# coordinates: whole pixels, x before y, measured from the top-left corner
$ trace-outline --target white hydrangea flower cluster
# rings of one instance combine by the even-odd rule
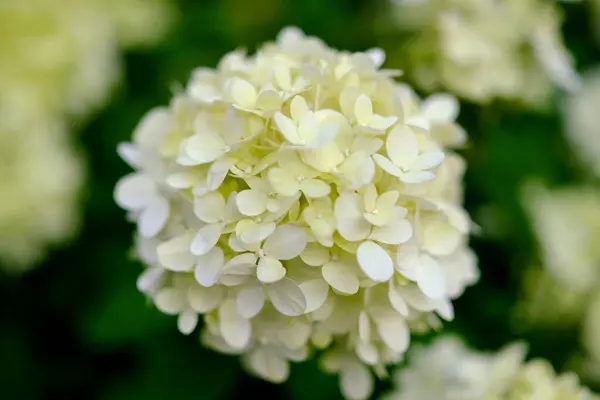
[[[600,311],[598,291],[600,284],[600,250],[597,245],[597,239],[600,234],[600,192],[594,187],[573,187],[550,190],[538,184],[532,184],[525,188],[524,204],[530,216],[534,230],[538,240],[543,268],[530,269],[531,276],[524,281],[523,290],[524,295],[517,309],[520,324],[524,323],[535,326],[544,325],[556,328],[562,328],[569,323],[575,326],[581,326],[581,340],[586,352],[585,363],[600,371]],[[600,377],[600,372],[595,372],[596,377]],[[547,304],[554,304],[549,310]]]
[[[217,69],[198,68],[184,91],[176,94],[169,107],[151,110],[134,133],[133,143],[120,145],[120,154],[136,171],[120,180],[115,189],[115,199],[137,225],[137,253],[147,266],[137,284],[162,312],[178,316],[179,330],[186,335],[195,330],[200,315],[204,317],[203,342],[219,351],[240,355],[251,373],[273,382],[283,382],[289,374],[288,362],[305,360],[313,349],[328,349],[322,364],[328,371],[340,373],[343,394],[350,399],[367,398],[374,386],[369,368],[382,375],[386,364],[399,361],[409,346],[411,331],[439,325],[436,314],[448,320],[454,316],[451,301],[479,277],[475,257],[466,244],[471,222],[462,207],[461,180],[465,165],[461,158],[444,147],[464,143],[465,133],[455,122],[459,103],[451,96],[438,94],[421,102],[410,88],[389,78],[396,72],[380,69],[385,54],[377,48],[363,53],[339,52],[291,27],[282,31],[276,43],[268,43],[251,57],[237,50],[224,56]]]
[[[598,123],[600,122],[597,111],[600,106],[600,68],[596,68],[586,72],[583,76],[583,84],[581,90],[574,93],[566,99],[563,110],[565,125],[566,137],[569,142],[572,149],[585,165],[596,177],[600,177],[600,134],[597,129]]]
[[[145,1],[142,7],[139,0],[114,1],[110,0],[92,0],[88,1],[72,0],[5,0],[0,7],[0,87],[0,106],[28,110],[32,107],[41,110],[47,115],[66,112],[77,117],[84,116],[98,107],[105,101],[120,73],[119,51],[122,46],[128,47],[154,41],[164,34],[172,14],[166,0]]]
[[[561,19],[559,9],[553,0],[392,0],[394,20],[398,28],[412,35],[400,53],[407,70],[418,85],[429,91],[442,88],[476,103],[488,103],[496,99],[516,101],[535,107],[544,105],[549,99],[555,85],[567,90],[572,90],[580,87],[580,80],[573,68],[572,58],[564,45],[560,31]]]
[[[122,47],[128,48],[143,47],[154,44],[163,39],[176,17],[177,11],[174,6],[174,0],[93,0],[104,13],[108,15],[114,25],[118,41]]]
[[[589,301],[588,290],[571,286],[559,278],[553,275],[542,265],[530,265],[524,272],[521,284],[521,297],[515,306],[513,318],[514,327],[519,330],[526,330],[534,326],[551,330],[577,327],[586,313],[587,305]],[[552,304],[551,310],[548,309],[548,304]]]
[[[442,336],[428,346],[415,346],[410,355],[410,362],[408,366],[397,371],[395,378],[396,388],[384,397],[387,400],[412,400],[421,399],[456,400],[590,400],[599,398],[586,388],[581,387],[576,374],[568,373],[557,376],[549,363],[544,360],[534,360],[523,364],[525,356],[525,346],[521,343],[514,343],[494,354],[475,351],[466,347],[462,341],[452,336]]]
[[[597,245],[597,238],[600,233],[600,192],[592,187],[577,187],[549,190],[537,183],[533,183],[524,187],[524,205],[530,217],[540,248],[541,257],[544,267],[554,276],[568,285],[575,288],[587,290],[595,286],[598,282],[600,270],[598,263],[600,259],[600,249]]]
[[[0,264],[10,273],[18,273],[32,266],[43,257],[48,246],[57,244],[72,236],[78,226],[77,214],[73,210],[79,208],[78,192],[83,181],[83,168],[81,158],[71,147],[63,131],[63,127],[52,123],[52,120],[34,119],[27,122],[27,134],[22,134],[22,125],[15,126],[0,113],[0,194]]]
[[[133,46],[154,40],[165,31],[170,13],[165,12],[169,3],[164,0],[146,1],[143,8],[140,1],[79,0],[5,0],[0,5],[0,138],[0,186],[2,193],[0,216],[0,261],[3,267],[12,272],[19,272],[31,267],[42,258],[48,246],[57,244],[73,234],[78,224],[78,191],[83,181],[81,160],[69,143],[70,127],[96,109],[104,102],[119,74],[118,46]]]

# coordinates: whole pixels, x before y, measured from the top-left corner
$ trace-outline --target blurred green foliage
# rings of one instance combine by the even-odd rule
[[[335,377],[321,373],[315,360],[293,367],[290,380],[280,387],[246,377],[234,357],[220,355],[201,348],[195,335],[186,338],[177,331],[175,320],[152,309],[134,286],[142,266],[129,257],[133,229],[113,200],[113,184],[129,170],[116,154],[117,143],[128,140],[141,116],[152,107],[166,103],[176,85],[185,83],[191,70],[198,66],[214,66],[224,53],[242,45],[252,51],[260,43],[272,39],[284,25],[296,25],[340,49],[359,50],[378,45],[374,27],[380,3],[367,0],[258,0],[254,2],[243,0],[204,1],[180,0],[181,17],[175,28],[160,47],[126,55],[125,77],[109,105],[88,125],[74,128],[84,131],[72,139],[83,144],[88,156],[89,172],[85,208],[85,225],[78,239],[67,248],[56,252],[37,270],[21,278],[1,276],[0,287],[0,399],[84,398],[89,399],[236,399],[251,395],[314,400],[340,398]],[[531,114],[505,104],[496,104],[483,108],[465,103],[459,121],[470,131],[470,144],[464,151],[469,167],[466,179],[466,206],[476,220],[492,215],[498,229],[497,236],[484,232],[471,241],[479,256],[482,273],[481,281],[456,302],[456,320],[444,328],[464,335],[474,347],[493,350],[520,336],[511,323],[510,311],[518,297],[521,274],[535,256],[535,242],[519,202],[519,188],[524,179],[535,176],[553,186],[579,179],[581,174],[562,137],[560,117],[556,109],[546,114]],[[567,5],[566,41],[582,70],[599,61],[599,52],[591,40],[585,9],[580,5]],[[546,357],[560,369],[577,344],[574,333],[527,332],[523,337],[531,342],[531,355]]]

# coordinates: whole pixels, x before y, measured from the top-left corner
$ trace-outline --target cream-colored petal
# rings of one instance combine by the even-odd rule
[[[347,265],[338,261],[331,261],[322,266],[322,275],[325,280],[332,288],[341,293],[350,295],[358,292],[359,286],[359,282],[357,277],[353,270]]]
[[[238,210],[244,215],[249,216],[256,216],[263,213],[267,209],[268,194],[257,190],[250,189],[239,192],[236,198],[236,202]]]
[[[277,227],[273,233],[273,234],[268,237],[263,247],[264,254],[279,260],[289,260],[296,257],[301,254],[306,247],[307,243],[307,236],[304,228],[293,224],[286,224]]]
[[[215,284],[219,279],[223,270],[224,264],[225,263],[223,250],[219,247],[213,247],[209,252],[197,258],[197,262],[194,271],[194,276],[197,282],[202,286],[209,287]]]
[[[389,132],[386,142],[386,151],[389,158],[393,163],[395,165],[404,169],[410,168],[417,158],[419,153],[419,147],[416,136],[412,130],[405,125],[398,125]]]
[[[382,247],[371,241],[366,241],[359,246],[357,252],[357,259],[360,266],[364,273],[371,279],[375,281],[382,282],[388,281],[393,275],[394,271],[393,262],[390,256]]]
[[[270,257],[261,257],[258,263],[257,272],[257,277],[261,282],[266,284],[273,283],[279,281],[284,278],[286,274],[286,270],[278,259]]]
[[[269,298],[274,307],[282,314],[288,316],[297,316],[306,312],[307,308],[307,302],[303,292],[295,282],[287,277],[277,282],[267,286],[267,290]]]

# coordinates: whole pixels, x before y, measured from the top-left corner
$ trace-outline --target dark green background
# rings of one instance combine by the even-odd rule
[[[115,182],[129,170],[116,154],[117,143],[128,140],[137,122],[149,108],[167,103],[174,84],[186,84],[189,72],[196,66],[214,66],[224,53],[242,45],[252,51],[263,41],[272,40],[283,26],[296,25],[339,49],[361,50],[378,45],[388,49],[402,42],[376,17],[382,13],[378,2],[354,0],[227,0],[218,2],[180,0],[180,20],[161,46],[124,55],[124,79],[106,109],[84,126],[74,126],[83,132],[73,140],[81,144],[88,158],[89,177],[85,195],[84,226],[79,237],[67,248],[54,252],[41,267],[22,277],[0,276],[0,399],[84,398],[89,399],[232,399],[253,396],[314,400],[339,398],[336,378],[319,372],[316,360],[293,366],[290,380],[280,387],[246,377],[234,357],[223,356],[201,348],[196,334],[186,337],[177,332],[175,319],[161,314],[146,303],[134,284],[142,266],[129,257],[133,227],[125,222],[124,212],[115,205],[112,196]],[[510,311],[519,295],[519,283],[523,269],[535,259],[535,242],[519,202],[518,189],[523,179],[538,176],[551,185],[586,181],[584,170],[576,163],[562,136],[560,118],[556,109],[541,113],[522,110],[510,104],[493,104],[484,108],[464,103],[459,121],[470,131],[470,146],[463,153],[470,163],[466,179],[466,206],[477,221],[482,205],[492,210],[501,229],[493,236],[485,232],[471,241],[481,260],[482,280],[456,302],[456,320],[444,329],[461,333],[478,349],[496,349],[517,337],[528,339],[532,345],[530,355],[547,357],[560,369],[577,346],[577,332],[517,332],[512,329]],[[591,38],[587,14],[583,5],[568,5],[565,29],[566,43],[575,54],[579,69],[583,70],[598,61],[599,53]],[[389,385],[385,382],[378,386],[378,393]],[[385,66],[395,67],[392,59]]]

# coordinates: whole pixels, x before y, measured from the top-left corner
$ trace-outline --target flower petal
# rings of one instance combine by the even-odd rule
[[[393,164],[391,160],[379,154],[374,154],[372,157],[379,167],[383,169],[386,172],[394,176],[399,177],[403,176],[402,170],[397,166]]]
[[[186,304],[185,292],[182,291],[174,287],[167,287],[160,290],[156,295],[154,299],[154,302],[157,308],[163,313],[171,315],[175,315],[182,311],[185,308]]]
[[[190,250],[192,254],[199,256],[203,255],[207,253],[216,245],[220,238],[223,231],[223,224],[209,224],[199,229],[196,235],[193,239],[190,246]]]
[[[370,343],[361,341],[357,344],[355,348],[356,354],[360,360],[364,362],[365,364],[373,366],[377,364],[379,360],[379,352],[376,346]]]
[[[187,335],[193,332],[197,325],[198,321],[198,314],[193,310],[189,309],[186,310],[178,316],[177,324],[179,330],[182,334]]]
[[[376,209],[378,196],[377,190],[374,184],[366,186],[363,196],[364,210],[368,213],[372,213]]]
[[[300,255],[307,245],[307,236],[304,228],[291,224],[285,224],[276,228],[272,235],[269,236],[265,242],[263,249],[264,253],[279,260],[289,260]]]
[[[243,215],[252,216],[256,216],[263,213],[266,210],[267,202],[269,198],[267,194],[263,192],[256,190],[248,189],[250,190],[244,190],[237,194],[236,202],[238,209]]]
[[[358,278],[352,269],[344,263],[336,261],[332,261],[325,264],[322,268],[322,275],[326,282],[335,290],[345,294],[354,294],[358,292],[359,286]]]
[[[117,152],[120,157],[131,167],[135,169],[140,167],[139,163],[141,156],[141,152],[139,148],[135,145],[130,143],[119,143],[117,147]]]
[[[386,56],[385,52],[383,49],[379,48],[371,48],[364,53],[371,58],[371,62],[372,61],[375,68],[380,68],[383,64],[385,62]]]
[[[195,174],[188,172],[178,172],[170,175],[166,178],[166,183],[170,186],[177,189],[189,189],[202,181]]]
[[[302,143],[296,126],[294,122],[289,118],[284,115],[280,112],[276,112],[274,115],[274,120],[277,127],[284,137],[288,142],[294,145],[301,145]]]
[[[396,289],[392,279],[390,282],[388,289],[388,298],[393,308],[400,314],[405,317],[409,315],[409,310],[408,305],[406,301]]]
[[[426,170],[431,169],[440,165],[443,161],[445,157],[444,153],[440,151],[433,151],[420,154],[411,167],[412,170]]]
[[[389,210],[393,208],[396,204],[399,198],[399,192],[394,190],[390,190],[385,192],[378,197],[376,201],[376,205],[375,208],[379,210]]]
[[[245,243],[241,242],[238,237],[234,234],[230,234],[228,240],[228,244],[230,248],[234,251],[239,253],[244,252],[249,250],[251,249],[248,249]]]
[[[454,311],[452,303],[449,300],[445,299],[440,299],[435,302],[436,304],[435,310],[437,314],[447,321],[452,321],[454,318]]]
[[[171,239],[160,244],[157,248],[157,254],[159,263],[166,269],[178,272],[186,272],[192,270],[196,258],[189,250],[191,239],[191,235],[182,235]]]
[[[259,93],[256,103],[256,107],[262,110],[269,111],[273,111],[277,110],[281,108],[282,100],[280,96],[276,91],[272,90],[266,90]]]
[[[117,203],[121,208],[129,210],[138,210],[144,208],[156,195],[156,185],[152,179],[145,175],[134,173],[126,176],[117,183],[114,196]]]
[[[218,133],[210,131],[203,131],[193,135],[186,140],[184,149],[185,151],[185,156],[192,160],[197,164],[206,164],[214,161],[221,157],[225,153],[226,145],[223,140],[223,139]]]
[[[204,287],[197,284],[193,284],[188,288],[187,297],[188,304],[193,310],[199,313],[208,313],[218,306],[224,298],[226,293],[223,287],[221,286]]]
[[[243,318],[238,314],[235,301],[231,299],[224,302],[219,309],[219,328],[222,336],[228,345],[236,349],[244,349],[249,344],[251,337],[252,329],[250,320]]]
[[[439,300],[434,300],[428,297],[422,292],[418,286],[412,284],[401,286],[396,288],[396,290],[409,305],[417,310],[425,312],[433,311],[435,309],[436,303]]]
[[[323,246],[317,243],[308,243],[307,246],[300,255],[301,259],[309,266],[321,266],[328,262],[330,258],[329,250]]]
[[[255,284],[244,287],[237,295],[236,302],[238,312],[243,318],[250,319],[257,315],[263,308],[265,300],[265,294],[263,286],[258,284]]]
[[[289,171],[282,168],[275,167],[268,170],[267,177],[273,189],[278,193],[284,196],[294,196],[300,189],[300,183],[296,180],[294,175]]]
[[[396,244],[404,243],[410,239],[413,231],[412,226],[408,220],[402,219],[400,220],[392,221],[386,225],[379,227],[374,227],[368,238],[385,244]]]
[[[277,259],[270,257],[261,257],[258,263],[257,272],[257,277],[261,282],[266,284],[275,282],[279,281],[284,278],[286,274],[286,270],[283,266],[281,262]]]
[[[371,121],[370,126],[371,127],[376,130],[380,131],[384,131],[386,130],[393,125],[398,121],[398,117],[394,116],[392,116],[384,117],[379,115],[375,115]]]
[[[419,248],[415,240],[409,240],[409,241],[399,246],[398,247],[396,255],[396,261],[399,271],[407,278],[411,280],[416,280],[416,270],[418,269],[420,262],[419,252]]]
[[[441,264],[429,256],[423,254],[420,258],[420,263],[419,267],[416,271],[416,280],[419,287],[423,292],[424,294],[433,299],[440,299],[444,297],[446,293],[446,279],[444,270]]]
[[[377,323],[377,330],[383,342],[392,350],[396,352],[403,353],[408,349],[410,341],[410,331],[403,317],[398,316],[396,317],[389,317],[381,319]]]
[[[138,233],[144,237],[152,237],[158,234],[166,224],[170,214],[170,204],[168,200],[162,197],[157,197],[141,212],[138,224]]]
[[[373,117],[373,108],[372,103],[370,98],[364,94],[360,94],[357,98],[354,107],[354,115],[359,125],[368,126],[371,121]]]
[[[301,182],[301,188],[302,191],[307,197],[312,198],[318,198],[323,197],[329,195],[331,191],[331,187],[326,183],[321,180],[315,179],[307,179]]]
[[[380,282],[388,281],[393,275],[394,271],[393,262],[390,256],[382,247],[371,241],[365,241],[357,248],[357,259],[360,266],[364,273],[372,280]]]
[[[234,78],[230,83],[230,89],[232,98],[235,104],[244,108],[253,108],[255,104],[257,97],[257,92],[255,88],[252,84],[245,80],[238,78]]]
[[[194,272],[194,276],[197,282],[202,286],[209,287],[213,285],[218,281],[224,266],[224,255],[223,250],[219,247],[213,247],[209,252],[202,256],[198,257],[196,266]]]
[[[291,100],[290,104],[290,108],[291,116],[294,121],[299,121],[309,110],[308,106],[305,100],[302,96],[298,95]]]
[[[459,112],[459,104],[457,98],[451,95],[444,93],[439,93],[428,96],[421,104],[421,111],[423,116],[435,124],[447,124],[455,121]]]
[[[290,371],[289,362],[273,349],[266,347],[259,347],[248,355],[247,359],[252,371],[265,380],[272,383],[282,383],[288,378]]]
[[[386,151],[389,158],[396,166],[405,169],[409,168],[414,163],[418,156],[419,152],[419,147],[416,135],[414,133],[410,128],[405,125],[398,125],[389,132],[386,142]]]
[[[307,302],[303,292],[295,282],[288,278],[284,278],[278,282],[267,286],[267,292],[270,300],[274,307],[282,314],[288,316],[297,316],[306,312],[307,306]]]
[[[215,192],[210,192],[200,197],[196,197],[194,201],[194,213],[203,222],[211,224],[222,221],[225,215],[226,203],[224,197],[219,192],[213,191]]]
[[[305,297],[307,304],[305,312],[308,313],[312,312],[320,308],[325,302],[328,296],[329,290],[329,285],[322,279],[314,279],[303,282],[299,286]]]
[[[373,378],[367,366],[364,365],[358,362],[355,362],[345,365],[340,374],[340,383],[341,391],[344,397],[349,400],[364,400],[369,398],[374,388]]]
[[[213,191],[219,188],[225,179],[230,169],[231,165],[230,161],[225,159],[221,159],[214,162],[209,169],[206,179],[206,183],[207,189]]]
[[[356,241],[365,239],[368,235],[370,231],[370,224],[363,218],[362,211],[362,200],[359,194],[353,193],[344,193],[336,200],[334,208],[335,216],[338,222],[338,230],[341,236],[350,241]]]
[[[160,146],[165,135],[168,132],[172,125],[173,119],[170,110],[166,107],[159,107],[151,110],[145,114],[141,121],[136,127],[134,131],[133,136],[135,143],[145,147],[151,147]]]
[[[143,293],[153,293],[162,286],[165,276],[165,269],[159,266],[153,266],[145,269],[142,273],[138,278],[136,282],[136,286],[139,291]]]
[[[456,249],[460,243],[463,236],[461,232],[457,230],[447,222],[440,219],[427,222],[423,231],[423,248],[432,254],[438,256],[444,256],[452,254]]]
[[[257,258],[254,253],[245,253],[236,256],[226,262],[223,268],[223,272],[220,279],[220,283],[226,286],[237,286],[242,284],[245,282],[256,273],[256,262]]]
[[[413,171],[403,174],[400,178],[403,182],[408,183],[421,183],[429,181],[435,178],[435,174],[429,171]]]
[[[309,143],[302,147],[309,149],[313,149],[322,148],[333,141],[339,133],[339,125],[335,123],[326,123],[317,128],[316,127],[316,132]]]
[[[241,220],[236,226],[236,234],[241,241],[247,244],[257,243],[261,242],[271,235],[274,231],[277,225],[273,222],[263,223],[257,223],[251,220]]]

